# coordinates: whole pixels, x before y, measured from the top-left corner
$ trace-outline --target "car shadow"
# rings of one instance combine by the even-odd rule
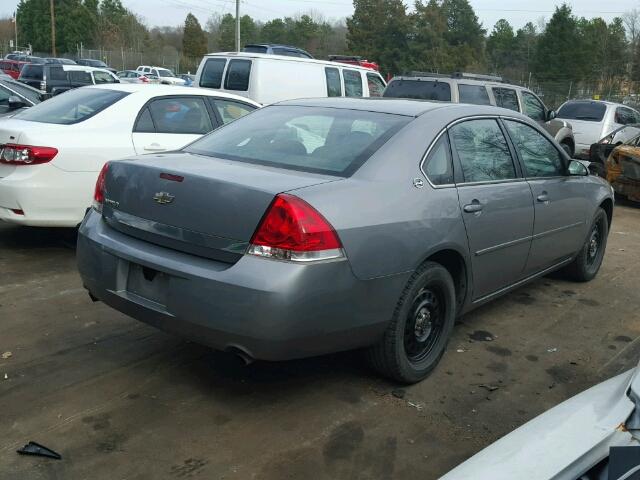
[[[61,247],[71,249],[75,249],[77,238],[77,229],[73,228],[55,228],[29,227],[8,225],[0,223],[0,249],[18,250],[27,249],[50,248]]]

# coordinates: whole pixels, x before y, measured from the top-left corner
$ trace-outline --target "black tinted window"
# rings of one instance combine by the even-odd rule
[[[48,68],[47,76],[47,80],[62,81],[67,81],[67,75],[65,71],[63,70],[62,66],[52,66]]]
[[[389,83],[384,92],[383,97],[407,98],[438,101],[451,101],[451,89],[449,84],[445,82],[433,81],[405,80],[394,80]]]
[[[200,80],[200,86],[208,88],[221,88],[223,72],[226,63],[226,59],[220,59],[210,59],[206,61]]]
[[[496,106],[516,111],[519,111],[519,107],[517,95],[516,91],[511,89],[501,88],[493,88],[493,91],[496,102]]]
[[[271,106],[259,110],[210,134],[185,149],[191,152],[230,160],[268,165],[283,168],[348,176],[361,165],[400,128],[410,121],[409,117],[388,114],[331,108],[280,106]]]
[[[359,71],[349,70],[344,69],[343,72],[345,95],[347,97],[363,97],[363,92],[362,79]]]
[[[82,88],[68,91],[17,114],[14,118],[36,122],[58,124],[73,124],[78,123],[91,117],[128,95],[128,93],[119,91],[94,88]]]
[[[134,132],[147,133],[155,133],[155,129],[149,109],[150,108],[145,108],[139,117],[134,128]]]
[[[92,78],[90,72],[80,71],[69,71],[68,76],[70,81],[76,84],[84,85],[88,85],[93,84]]]
[[[206,108],[203,98],[183,97],[165,98],[156,100],[151,103],[149,107],[157,133],[194,134],[202,134],[210,132],[213,128],[211,123],[211,119]]]
[[[527,92],[522,92],[524,102],[525,110],[525,114],[534,120],[541,122],[546,122],[546,110],[542,103],[532,94]]]
[[[569,119],[598,122],[602,121],[606,112],[606,105],[601,103],[593,102],[568,102],[563,105],[557,113],[557,117],[565,119]]]
[[[261,53],[266,54],[267,52],[267,47],[263,46],[245,46],[243,49],[244,52],[255,53]]]
[[[43,66],[35,64],[27,64],[22,68],[21,73],[21,78],[36,79],[43,79]]]
[[[453,169],[450,154],[450,150],[446,133],[440,137],[440,138],[431,150],[426,160],[425,173],[432,184],[437,185],[454,184]]]
[[[339,69],[335,68],[330,68],[325,68],[325,73],[327,85],[327,93],[328,97],[340,97],[342,93],[341,92],[341,81],[340,76]]]
[[[486,87],[482,85],[474,85],[458,84],[459,98],[459,102],[464,103],[480,105],[490,105],[490,101],[488,93]]]
[[[561,156],[558,150],[546,138],[533,128],[527,125],[517,122],[509,121],[505,121],[510,136],[521,158],[524,163],[527,177],[551,177],[563,175],[565,170]]]
[[[225,79],[225,89],[229,90],[244,91],[248,90],[251,67],[251,60],[230,60]]]
[[[496,120],[482,119],[468,121],[455,125],[450,129],[452,141],[461,163],[465,182],[494,181],[516,178],[515,170],[507,142]]]

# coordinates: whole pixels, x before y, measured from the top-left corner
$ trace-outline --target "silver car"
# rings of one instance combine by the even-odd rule
[[[576,144],[575,153],[575,158],[589,159],[591,145],[606,137],[615,130],[623,126],[640,123],[640,113],[634,109],[624,105],[605,101],[587,100],[572,100],[564,103],[557,112],[557,118],[569,121],[572,125]]]
[[[444,351],[456,317],[535,278],[561,268],[573,279],[587,282],[598,273],[605,249],[613,208],[612,190],[602,179],[590,176],[582,163],[572,161],[537,123],[520,113],[492,107],[399,100],[349,99],[292,100],[263,108],[221,128],[177,152],[142,156],[106,164],[96,185],[95,202],[79,229],[77,260],[83,282],[92,296],[139,320],[221,350],[233,352],[246,359],[281,360],[365,347],[374,366],[383,374],[402,382],[418,382],[434,368]]]

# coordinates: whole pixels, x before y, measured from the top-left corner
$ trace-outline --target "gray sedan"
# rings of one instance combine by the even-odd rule
[[[365,347],[373,366],[385,376],[407,383],[420,381],[435,367],[446,348],[456,317],[533,279],[559,269],[575,281],[588,281],[596,275],[603,259],[613,208],[613,193],[605,181],[591,176],[581,163],[571,161],[555,141],[534,122],[521,114],[493,107],[428,103],[408,100],[324,99],[289,101],[263,108],[223,127],[178,151],[107,163],[96,185],[94,206],[80,226],[77,256],[81,276],[92,297],[153,326],[250,359],[281,360]]]

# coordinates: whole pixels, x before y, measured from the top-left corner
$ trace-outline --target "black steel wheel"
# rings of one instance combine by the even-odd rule
[[[571,264],[570,264],[563,270],[569,278],[576,281],[584,282],[592,280],[597,274],[602,263],[606,249],[609,223],[606,212],[601,208],[599,208],[592,222],[587,239]]]

